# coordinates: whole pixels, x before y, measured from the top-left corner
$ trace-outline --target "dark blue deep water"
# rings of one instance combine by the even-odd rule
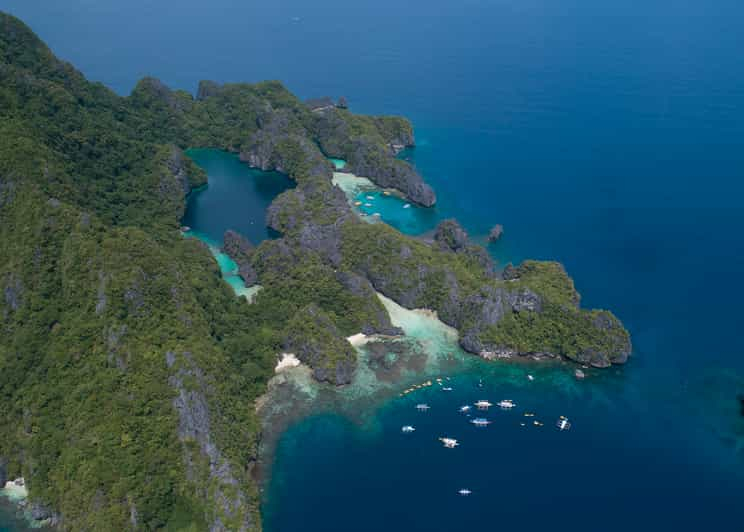
[[[409,155],[439,195],[439,205],[408,232],[429,230],[433,220],[455,215],[478,238],[495,222],[505,225],[505,236],[491,251],[503,262],[531,257],[562,260],[582,293],[584,305],[611,308],[633,334],[635,354],[628,366],[597,374],[578,384],[535,369],[536,381],[504,380],[498,367],[483,369],[484,390],[474,388],[476,374],[455,376],[451,395],[431,389],[416,397],[392,400],[356,423],[331,415],[308,418],[288,430],[279,445],[272,483],[267,487],[266,528],[269,532],[326,531],[580,530],[744,530],[744,444],[735,395],[744,392],[744,282],[744,4],[737,0],[465,0],[360,1],[315,0],[153,2],[0,0],[0,7],[26,20],[61,56],[124,95],[142,75],[156,75],[174,87],[194,90],[199,79],[226,81],[282,80],[299,96],[345,95],[356,112],[406,114],[416,126],[418,145]],[[457,406],[484,394],[491,399],[513,398],[519,405],[515,412],[493,412],[493,425],[477,432],[457,411]],[[435,439],[447,433],[463,440],[461,448],[446,452]],[[575,423],[571,431],[559,434],[551,425],[563,413]],[[524,410],[535,411],[545,427],[521,426]],[[412,406],[423,397],[433,408],[424,418]],[[405,439],[398,430],[405,423],[416,424],[418,432]],[[474,490],[468,498],[455,494],[462,486]]]

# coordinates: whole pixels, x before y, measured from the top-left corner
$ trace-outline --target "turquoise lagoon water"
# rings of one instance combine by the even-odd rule
[[[346,167],[346,161],[345,161],[341,159],[334,158],[330,158],[331,163],[334,165],[335,169],[340,170]]]
[[[275,172],[264,172],[250,168],[241,162],[235,154],[213,149],[191,149],[187,154],[208,173],[209,185],[193,191],[189,196],[182,224],[190,228],[183,236],[197,238],[206,243],[219,265],[224,279],[239,296],[246,296],[249,300],[256,293],[257,287],[247,288],[238,273],[238,266],[230,257],[221,251],[224,232],[229,229],[237,230],[256,245],[271,235],[265,221],[267,207],[278,194],[294,186],[293,182],[286,176]]]
[[[743,284],[744,258],[744,70],[742,63],[744,6],[736,0],[652,0],[645,2],[575,0],[413,1],[344,2],[335,0],[242,3],[183,0],[176,11],[168,3],[70,0],[56,3],[3,0],[0,5],[27,20],[59,54],[124,95],[146,74],[156,74],[173,87],[194,90],[200,78],[231,81],[281,79],[301,97],[346,95],[353,111],[409,116],[416,127],[417,146],[409,155],[439,195],[434,219],[455,216],[479,239],[494,222],[505,225],[504,237],[490,249],[502,263],[531,257],[561,260],[573,276],[586,305],[613,309],[633,333],[634,355],[627,367],[592,373],[584,382],[574,382],[567,367],[478,366],[453,377],[452,393],[432,387],[343,418],[328,414],[307,418],[288,430],[278,445],[271,484],[266,488],[266,528],[269,532],[375,530],[630,530],[741,530],[744,521],[741,422],[735,395],[744,392]],[[250,187],[196,213],[201,221],[188,223],[220,241],[226,215],[241,220],[252,193]],[[511,397],[519,404],[515,411],[488,413],[494,424],[476,431],[456,409],[481,396],[494,400]],[[394,226],[394,214],[409,217],[418,211],[392,202],[377,209]],[[456,436],[463,444],[450,452],[440,447],[437,436]],[[426,232],[433,224],[413,221],[398,226],[412,234]],[[552,425],[558,415],[568,415],[574,428],[561,434]],[[546,425],[521,427],[525,410],[533,410]],[[418,401],[429,401],[433,409],[421,417],[412,407]],[[404,439],[399,426],[411,423],[418,430]],[[455,492],[465,486],[474,492],[466,499]],[[333,76],[322,64],[331,57]]]

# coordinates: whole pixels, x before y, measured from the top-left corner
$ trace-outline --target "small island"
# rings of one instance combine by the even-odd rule
[[[344,193],[333,184],[334,158],[346,161],[346,169],[425,208],[436,204],[436,194],[411,164],[397,157],[401,150],[416,145],[412,125],[403,117],[354,115],[345,99],[302,102],[278,82],[235,84],[200,83],[195,97],[152,78],[142,79],[128,97],[120,97],[59,59],[21,21],[0,12],[0,240],[4,252],[0,260],[0,380],[6,407],[0,413],[0,480],[22,478],[36,516],[65,530],[153,528],[208,530],[260,530],[259,490],[254,477],[261,435],[256,405],[277,367],[305,365],[315,380],[331,387],[348,384],[358,367],[357,353],[349,338],[401,336],[386,306],[429,310],[454,331],[463,350],[491,361],[509,357],[558,358],[598,368],[626,362],[631,352],[630,335],[610,311],[583,309],[571,278],[560,263],[532,261],[498,270],[485,248],[474,243],[456,220],[442,220],[429,243],[406,235],[382,223],[368,224],[356,214]],[[207,245],[180,234],[186,195],[207,182],[207,175],[184,153],[190,146],[229,150],[251,167],[285,173],[297,186],[280,194],[268,209],[266,223],[278,236],[255,245],[233,230],[224,235],[223,251],[235,261],[246,286],[261,285],[251,305],[229,290]]]

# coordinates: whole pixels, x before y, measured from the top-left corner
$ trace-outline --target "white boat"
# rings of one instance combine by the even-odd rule
[[[478,427],[483,427],[488,426],[492,422],[484,418],[476,418],[472,420],[471,419],[471,423]]]
[[[430,407],[428,404],[422,403],[416,405],[416,409],[420,411],[426,411],[430,409]]]
[[[368,207],[372,207],[372,204],[370,203],[365,203],[364,206],[370,208]]]
[[[529,381],[534,381],[534,376],[533,376],[530,374],[528,374],[527,377]]]
[[[404,433],[411,433],[415,431],[415,428],[412,426],[408,425],[401,427],[401,431]]]
[[[465,405],[461,407],[460,407],[459,411],[465,413],[470,411],[471,410],[471,406],[469,405]]]
[[[439,439],[443,444],[445,448],[454,448],[459,445],[459,443],[456,439],[445,437],[440,437]]]
[[[467,489],[460,489],[458,492],[459,494],[463,496],[467,496],[471,494],[472,492],[471,490]]]
[[[367,195],[366,198],[368,200],[374,200],[374,196]]]
[[[406,204],[402,207],[405,209],[407,209],[411,207],[411,205],[407,203],[408,204]]]
[[[517,405],[511,400],[503,400],[496,404],[501,408],[504,409],[510,409],[515,407]]]
[[[451,391],[454,389],[451,387],[443,387],[442,390],[445,391]]]
[[[565,430],[569,430],[571,426],[571,424],[567,418],[561,415],[556,424],[557,428],[562,431]]]
[[[476,407],[481,410],[486,410],[490,407],[494,405],[493,404],[486,400],[480,400],[475,403]]]

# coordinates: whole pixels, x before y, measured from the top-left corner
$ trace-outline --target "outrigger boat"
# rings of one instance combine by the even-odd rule
[[[571,424],[568,419],[564,416],[560,416],[556,424],[557,428],[562,431],[570,429],[571,425]]]
[[[484,427],[490,424],[492,422],[484,418],[476,418],[472,420],[471,419],[471,423],[478,427]]]
[[[401,427],[401,431],[404,433],[411,433],[415,431],[415,428],[412,426],[408,425]]]
[[[493,404],[486,400],[480,400],[475,403],[476,407],[481,410],[486,410],[490,407],[494,405]]]
[[[459,408],[460,412],[466,413],[470,411],[471,410],[471,406],[469,405],[465,405]]]
[[[496,404],[501,408],[504,409],[510,409],[516,406],[516,404],[511,400],[503,400]]]
[[[439,439],[443,444],[445,448],[454,448],[459,445],[459,443],[456,439],[444,437],[440,437]]]
[[[536,426],[541,426],[545,425],[541,422],[536,420],[534,422],[533,420],[533,425]]]
[[[451,391],[454,389],[451,387],[443,387],[442,390],[445,391]]]
[[[430,409],[430,407],[428,404],[422,403],[416,405],[416,409],[420,411],[426,411]]]
[[[459,494],[463,496],[467,496],[471,494],[472,492],[471,490],[467,489],[460,489],[458,492]]]
[[[525,415],[523,416],[528,417],[533,417],[536,415],[533,413],[527,412],[523,414]]]

